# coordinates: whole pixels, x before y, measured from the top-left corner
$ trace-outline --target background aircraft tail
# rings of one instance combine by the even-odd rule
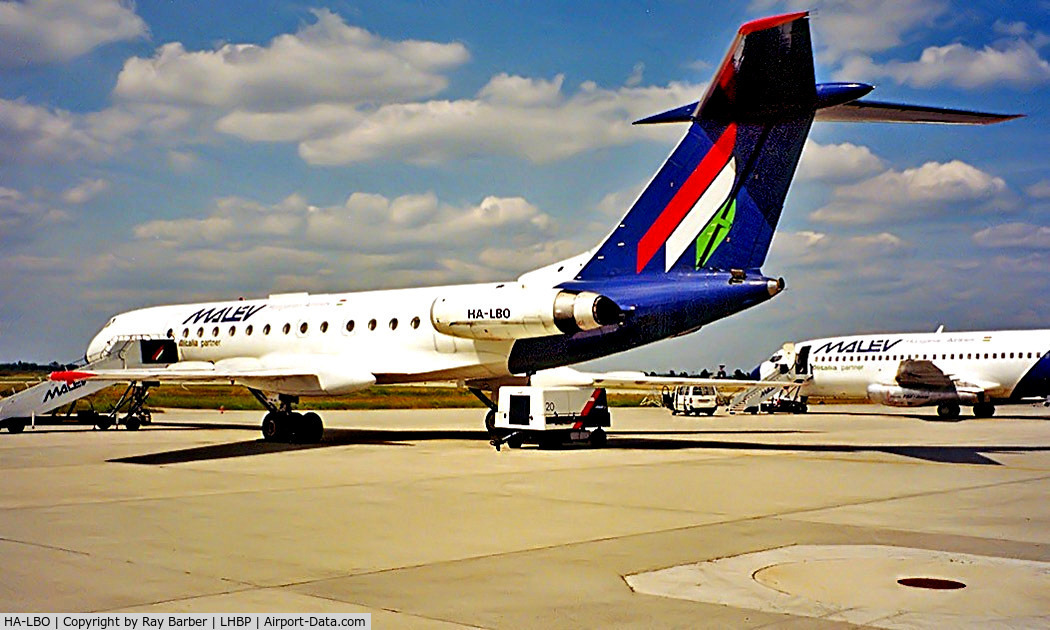
[[[816,92],[807,13],[796,13],[753,21],[742,26],[702,101],[642,120],[636,124],[691,121],[688,132],[617,227],[578,274],[578,279],[596,279],[611,276],[689,271],[705,268],[756,269],[763,263],[815,112]]]

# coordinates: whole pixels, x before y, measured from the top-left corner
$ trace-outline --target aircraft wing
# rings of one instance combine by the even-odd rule
[[[900,363],[895,380],[902,387],[913,389],[940,391],[948,391],[952,390],[977,392],[995,389],[1001,387],[999,383],[969,378],[956,374],[947,374],[931,361],[927,360],[905,360]]]
[[[617,371],[600,373],[592,372],[584,372],[565,367],[541,371],[532,376],[532,385],[554,386],[597,387],[622,390],[649,390],[655,387],[702,386],[713,386],[721,393],[728,393],[769,386],[781,388],[796,387],[800,382],[790,381],[767,381],[707,378],[651,376],[635,371]]]
[[[375,384],[375,374],[330,357],[285,355],[271,355],[261,359],[249,358],[232,358],[213,362],[182,361],[162,366],[145,366],[105,369],[86,369],[54,372],[50,376],[50,380],[68,382],[91,380],[118,382],[156,382],[190,384],[236,384],[260,390],[295,395],[339,395],[363,389]]]

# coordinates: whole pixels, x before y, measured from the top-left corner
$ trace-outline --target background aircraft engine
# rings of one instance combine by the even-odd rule
[[[597,293],[586,291],[576,293],[557,289],[529,289],[516,284],[455,296],[436,298],[431,309],[431,321],[436,330],[445,334],[464,338],[492,340],[511,340],[580,332],[620,323],[623,315],[622,310],[613,300]]]
[[[906,407],[914,407],[945,403],[955,403],[965,405],[972,405],[978,402],[976,395],[968,392],[962,392],[951,390],[922,390],[891,385],[871,384],[867,390],[869,399],[873,402],[889,406]]]

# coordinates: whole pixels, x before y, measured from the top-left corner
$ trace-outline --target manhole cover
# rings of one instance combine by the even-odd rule
[[[936,590],[953,590],[965,588],[966,584],[953,580],[940,578],[920,577],[911,577],[896,580],[899,584],[909,587]]]

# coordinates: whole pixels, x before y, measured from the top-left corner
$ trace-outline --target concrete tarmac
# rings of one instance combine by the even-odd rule
[[[481,430],[483,410],[325,412],[326,436],[320,445],[265,444],[258,431],[261,412],[174,411],[160,413],[141,431],[99,431],[83,426],[39,426],[20,435],[0,434],[0,612],[370,612],[374,628],[671,627],[899,627],[950,626],[1050,627],[1050,410],[1036,404],[1001,407],[992,419],[939,422],[933,409],[908,410],[816,405],[809,415],[674,417],[659,409],[613,409],[613,426],[606,448],[493,450]]]

